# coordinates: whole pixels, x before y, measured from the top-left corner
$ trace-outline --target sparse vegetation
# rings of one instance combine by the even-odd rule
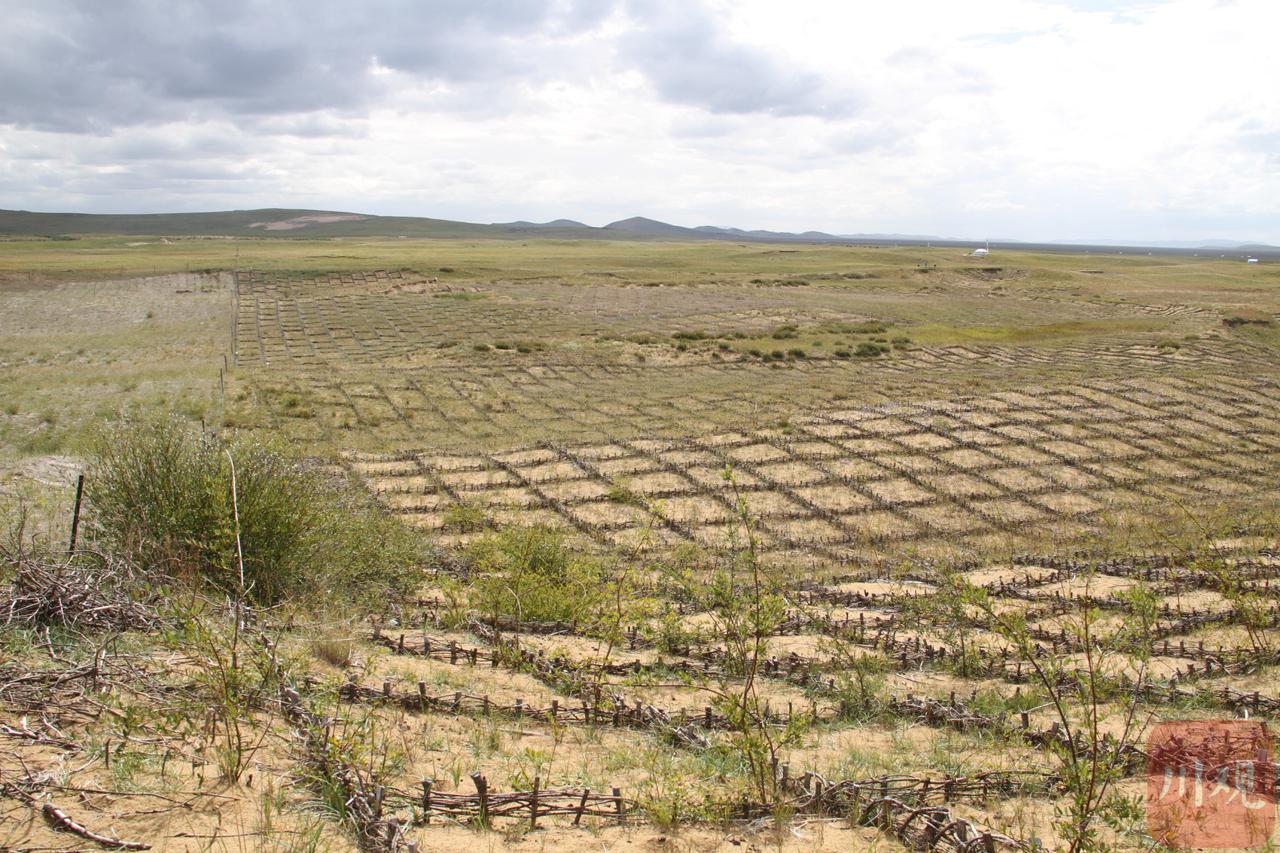
[[[824,846],[945,845],[947,826],[985,849],[1148,849],[1134,759],[1148,723],[1185,717],[1276,718],[1275,449],[1280,442],[1267,324],[1230,317],[1275,315],[1272,294],[1239,276],[1222,306],[1201,291],[1175,302],[1183,283],[1235,272],[1210,260],[1093,257],[1102,271],[1076,276],[1077,257],[1019,255],[997,274],[930,249],[931,275],[916,274],[917,252],[804,246],[762,260],[733,246],[627,246],[547,244],[536,254],[499,245],[343,241],[343,258],[310,241],[242,240],[242,279],[211,273],[206,294],[175,273],[122,282],[139,261],[108,239],[14,246],[0,261],[68,279],[19,280],[28,332],[1,311],[0,506],[14,531],[0,542],[0,767],[11,812],[0,844],[62,849],[46,801],[92,830],[159,846],[180,831],[232,849],[406,850],[474,829],[479,843],[654,845],[782,844],[820,826]],[[77,553],[66,554],[75,476],[88,467]],[[172,255],[216,269],[230,248],[192,243]],[[448,292],[413,270],[449,270]]]

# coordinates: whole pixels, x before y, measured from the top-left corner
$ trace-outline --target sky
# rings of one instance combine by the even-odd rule
[[[1280,244],[1280,54],[1280,3],[1270,0],[871,2],[852,0],[218,0],[0,0],[0,208],[84,212],[154,212],[297,207],[489,222],[567,217],[598,225],[637,214],[683,225],[1030,240],[1245,240]]]

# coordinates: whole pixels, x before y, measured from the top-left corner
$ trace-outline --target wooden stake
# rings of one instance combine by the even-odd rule
[[[84,474],[80,473],[77,479],[77,484],[68,551],[68,554],[73,554],[77,543],[79,522],[81,511],[85,478]]]
[[[480,824],[487,828],[489,824],[488,817],[488,786],[487,781],[482,774],[477,772],[471,774],[471,778],[477,789],[479,797],[479,816]]]
[[[531,806],[530,824],[531,828],[536,828],[537,823],[538,805],[538,796],[540,785],[540,777],[535,776],[531,796]]]

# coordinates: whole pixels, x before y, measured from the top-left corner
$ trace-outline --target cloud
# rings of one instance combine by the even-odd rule
[[[0,26],[0,203],[9,208],[141,211],[297,206],[493,221],[568,217],[601,223],[639,213],[679,221],[791,230],[936,233],[962,236],[1280,239],[1280,124],[1267,112],[1280,62],[1268,39],[1280,24],[1275,0],[1140,2],[1092,0],[993,0],[866,5],[817,0],[454,0],[6,0]]]
[[[634,2],[629,7],[636,27],[621,39],[621,55],[650,81],[661,98],[672,103],[693,105],[715,113],[742,114],[760,113],[776,116],[812,116],[838,118],[854,114],[861,101],[854,85],[835,86],[818,74],[761,47],[735,41],[720,28],[709,9],[676,0],[666,0],[660,3]]]
[[[1,24],[7,48],[0,56],[0,78],[7,82],[0,104],[0,123],[58,132],[106,132],[112,128],[188,118],[278,116],[327,110],[360,114],[389,94],[388,71],[422,81],[462,84],[477,81],[537,79],[556,40],[571,38],[601,23],[614,7],[603,0],[499,0],[438,0],[429,4],[402,0],[311,0],[305,3],[273,3],[260,0],[204,0],[200,2],[46,0],[10,8]]]

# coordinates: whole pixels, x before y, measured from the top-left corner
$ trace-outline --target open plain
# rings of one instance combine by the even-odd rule
[[[122,411],[175,412],[207,433],[262,438],[333,477],[352,480],[429,544],[435,561],[413,596],[261,614],[261,672],[290,686],[236,712],[254,743],[243,774],[218,773],[228,729],[182,722],[204,681],[172,630],[133,626],[110,641],[11,623],[0,638],[0,848],[63,849],[66,827],[31,804],[42,790],[96,832],[174,850],[509,849],[1029,849],[1071,847],[1073,806],[1091,809],[1100,842],[1133,849],[1153,843],[1143,815],[1144,732],[1159,720],[1206,716],[1274,719],[1280,708],[1280,564],[1276,551],[1280,438],[1280,266],[1192,256],[1000,251],[977,260],[954,248],[545,240],[89,239],[0,243],[0,498],[45,544],[66,542],[74,480],[96,425]],[[550,575],[520,555],[540,547],[555,555]]]

